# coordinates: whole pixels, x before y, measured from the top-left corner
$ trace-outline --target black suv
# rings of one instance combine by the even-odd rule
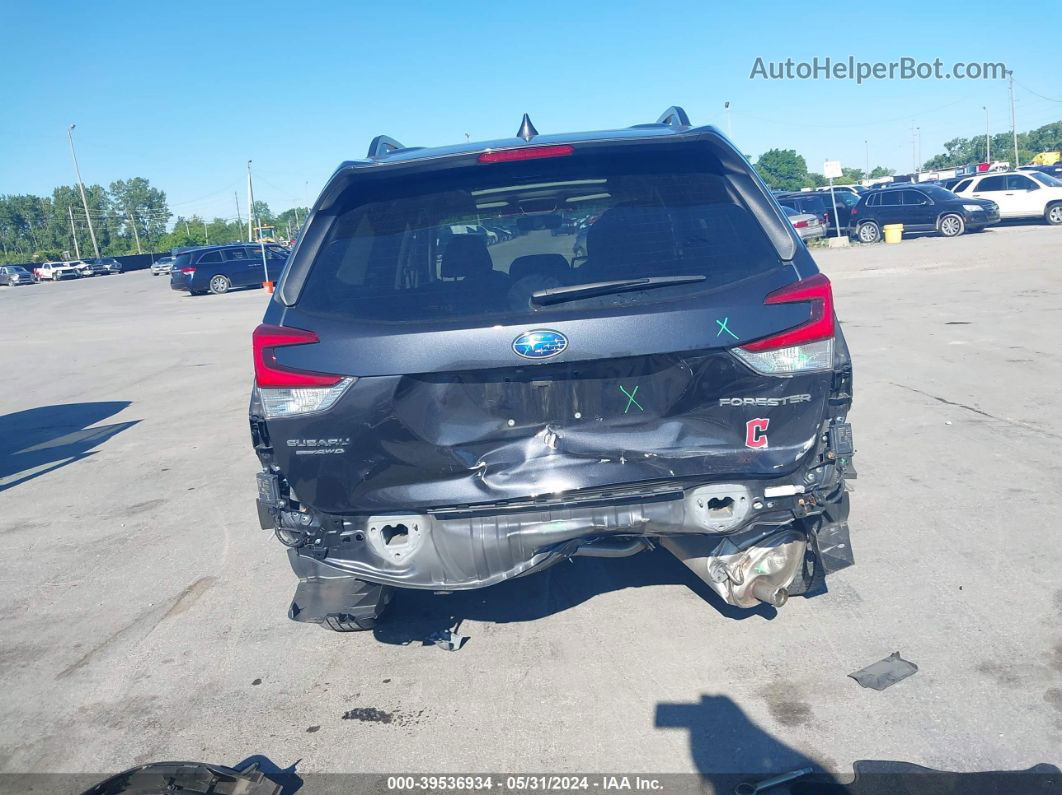
[[[820,588],[823,575],[851,563],[845,478],[854,476],[849,411],[852,379],[848,351],[834,312],[832,289],[770,193],[738,150],[715,127],[692,127],[681,108],[671,108],[656,122],[624,130],[539,136],[526,116],[517,137],[437,148],[406,148],[383,135],[373,141],[366,159],[341,164],[318,199],[253,339],[255,382],[250,403],[251,437],[263,469],[258,476],[259,520],[285,545],[299,583],[288,615],[343,631],[371,627],[396,587],[441,591],[481,588],[578,556],[621,557],[660,545],[681,559],[729,604],[749,608]],[[551,232],[590,218],[585,257],[572,258],[572,239]],[[510,240],[492,243],[460,229],[477,225],[518,229]]]
[[[287,251],[276,244],[230,244],[195,248],[178,253],[172,265],[170,272],[170,287],[175,290],[188,292],[192,295],[202,295],[207,293],[224,294],[236,287],[261,287],[265,281],[277,281],[286,263]]]
[[[961,197],[937,185],[922,185],[915,187],[907,185],[881,188],[864,195],[850,215],[854,236],[862,243],[873,243],[882,239],[882,229],[885,225],[903,224],[903,233],[936,232],[946,237],[958,236],[967,231],[978,231],[1000,220],[998,205],[992,201]]]

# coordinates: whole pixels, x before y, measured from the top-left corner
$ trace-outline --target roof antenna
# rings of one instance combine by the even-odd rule
[[[517,136],[527,142],[529,141],[538,134],[527,113],[525,113],[518,131]]]

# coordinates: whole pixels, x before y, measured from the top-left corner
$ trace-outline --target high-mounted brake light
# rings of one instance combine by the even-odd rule
[[[309,372],[286,367],[276,361],[275,348],[312,344],[320,341],[315,333],[301,329],[280,327],[262,323],[254,331],[252,337],[256,384],[260,387],[331,387],[336,385],[342,380],[342,376]]]
[[[486,152],[478,156],[478,161],[485,164],[542,159],[571,156],[575,151],[571,145],[555,145],[551,146],[532,147]]]
[[[763,339],[732,349],[736,355],[759,372],[782,375],[805,371],[829,369],[833,366],[834,318],[832,287],[827,277],[820,273],[770,293],[764,300],[765,305],[796,303],[810,303],[811,318],[803,324]]]

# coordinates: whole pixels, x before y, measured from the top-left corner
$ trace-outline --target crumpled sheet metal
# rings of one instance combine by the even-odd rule
[[[898,651],[885,658],[847,676],[854,679],[864,688],[870,688],[880,691],[909,677],[918,671],[917,665],[901,658]]]
[[[327,513],[367,513],[498,502],[569,491],[661,480],[703,476],[705,483],[725,473],[769,477],[790,472],[813,445],[822,420],[831,381],[830,372],[773,379],[755,375],[726,351],[693,355],[663,355],[413,376],[385,376],[359,379],[332,410],[317,417],[270,421],[278,465],[301,500]],[[334,438],[350,438],[343,455],[299,456],[285,444],[288,438]],[[746,447],[746,423],[753,418],[769,419],[767,448]],[[783,398],[808,394],[808,400],[774,406],[719,405],[722,398]]]

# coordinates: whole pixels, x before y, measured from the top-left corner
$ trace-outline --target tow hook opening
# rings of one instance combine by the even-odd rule
[[[711,498],[707,501],[706,512],[708,517],[714,519],[729,519],[733,517],[734,511],[734,499],[729,496],[720,498],[716,497]]]
[[[402,546],[408,544],[409,540],[409,528],[404,524],[389,524],[382,527],[380,531],[384,541],[384,545],[389,547]]]
[[[392,565],[406,565],[422,546],[430,526],[427,517],[415,515],[392,516],[370,516],[366,523],[365,537],[371,550],[381,559]]]

